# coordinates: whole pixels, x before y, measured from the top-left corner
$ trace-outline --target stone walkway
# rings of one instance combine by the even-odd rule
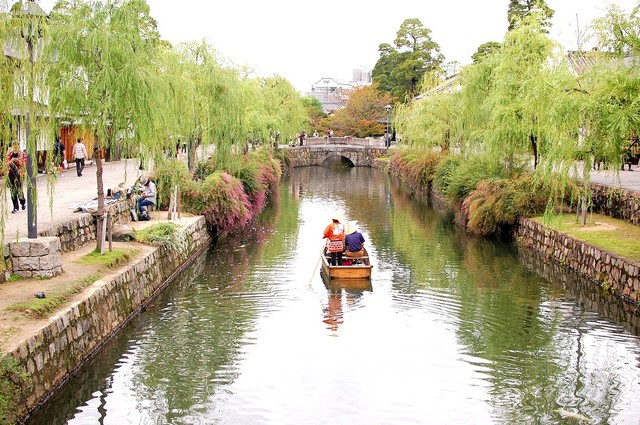
[[[50,205],[50,199],[47,175],[39,174],[36,180],[38,196],[37,217],[37,230],[41,232],[52,226],[67,222],[82,213],[74,213],[73,204],[91,200],[97,197],[96,165],[87,165],[82,177],[78,177],[75,168],[66,169],[53,186],[53,194],[52,205]],[[139,162],[131,159],[113,162],[104,162],[103,178],[105,194],[108,188],[114,188],[123,182],[125,188],[132,186],[142,172],[138,168]],[[21,210],[16,214],[11,214],[12,206],[9,189],[6,193],[5,241],[15,240],[18,236],[22,238],[27,237],[27,210]],[[25,187],[25,197],[27,196]]]
[[[628,171],[628,166],[625,166],[625,171],[619,171],[617,177],[613,171],[604,170],[602,171],[593,171],[591,175],[591,179],[593,183],[598,183],[609,186],[620,187],[635,191],[640,191],[640,166],[632,166],[630,171]]]

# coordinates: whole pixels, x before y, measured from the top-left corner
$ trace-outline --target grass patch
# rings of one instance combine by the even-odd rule
[[[5,310],[21,313],[32,318],[43,318],[48,317],[51,313],[55,311],[68,301],[74,295],[80,292],[85,288],[92,284],[99,279],[101,272],[99,271],[84,278],[75,281],[63,287],[46,292],[46,298],[42,299],[34,298],[31,300],[10,305]]]
[[[2,343],[6,342],[9,338],[17,333],[20,329],[16,327],[6,327],[0,329],[0,343]]]
[[[138,253],[138,250],[132,249],[128,249],[124,250],[115,250],[101,254],[97,251],[93,251],[75,261],[80,264],[101,266],[105,266],[111,269],[128,262]]]
[[[20,281],[26,279],[25,277],[17,275],[11,275],[7,280],[7,282],[13,282]]]
[[[599,214],[589,214],[586,226],[577,223],[575,214],[563,214],[549,218],[546,223],[542,217],[537,217],[534,219],[550,228],[564,233],[576,239],[590,243],[603,249],[620,255],[633,261],[640,263],[640,226],[636,226],[629,223]]]
[[[163,222],[146,227],[140,230],[136,230],[135,233],[136,240],[140,242],[158,246],[165,246],[177,249],[182,247],[184,242],[181,233],[179,232],[180,226],[174,223],[168,222]]]

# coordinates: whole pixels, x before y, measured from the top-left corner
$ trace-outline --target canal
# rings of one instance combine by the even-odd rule
[[[511,243],[471,237],[454,228],[451,217],[412,197],[395,180],[379,170],[309,167],[294,170],[259,220],[243,233],[211,247],[76,376],[29,420],[29,424],[319,424],[553,424],[562,423],[639,424],[640,415],[640,340],[637,329],[592,307],[570,283],[571,279],[554,272],[548,281],[523,261]],[[321,278],[318,264],[322,233],[334,210],[359,223],[374,266],[371,284],[328,284]]]

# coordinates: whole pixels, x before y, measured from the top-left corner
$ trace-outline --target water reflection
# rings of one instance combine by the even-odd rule
[[[297,170],[282,183],[277,199],[252,227],[215,246],[156,300],[146,313],[129,326],[30,423],[38,424],[155,423],[270,424],[407,424],[437,423],[458,424],[564,423],[572,413],[595,423],[638,424],[640,385],[640,345],[636,325],[624,327],[615,320],[627,320],[632,312],[591,297],[588,284],[572,286],[562,269],[551,267],[542,260],[526,259],[509,243],[473,237],[457,231],[447,216],[436,212],[383,172],[361,168],[330,170],[319,166]],[[334,210],[359,221],[374,269],[371,281],[323,281],[318,266],[323,230]]]
[[[321,273],[321,277],[326,288],[328,297],[326,305],[323,310],[323,321],[331,331],[337,332],[338,328],[343,322],[343,308],[351,310],[358,308],[364,293],[372,291],[371,279],[328,279],[325,275]]]

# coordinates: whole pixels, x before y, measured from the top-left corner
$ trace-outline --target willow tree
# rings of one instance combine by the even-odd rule
[[[37,194],[35,185],[37,172],[36,150],[38,146],[44,150],[47,137],[45,128],[47,116],[44,110],[46,101],[43,86],[43,63],[41,57],[43,43],[47,30],[47,16],[37,3],[30,1],[17,1],[8,8],[4,2],[0,3],[0,43],[2,43],[4,55],[0,61],[0,136],[2,140],[0,144],[3,155],[12,140],[17,141],[24,140],[28,154],[27,175],[25,179],[27,189],[28,237],[37,238]],[[0,218],[0,226],[4,237],[4,220]]]
[[[304,124],[308,122],[308,115],[301,96],[294,88],[288,80],[278,75],[266,78],[256,78],[248,81],[249,87],[247,97],[248,124],[254,134],[259,134],[262,140],[269,140],[272,147],[277,149],[278,143],[285,139],[292,140],[295,134],[303,129]]]
[[[189,143],[189,167],[193,172],[195,161],[195,148],[201,144],[204,148],[213,146],[214,162],[219,165],[225,164],[229,160],[233,145],[244,141],[246,131],[243,124],[244,109],[242,83],[237,70],[232,67],[223,67],[214,48],[206,42],[199,42],[183,43],[177,46],[177,50],[181,58],[180,71],[190,81],[192,94],[183,103],[190,103],[185,113],[187,118],[183,122],[186,137]]]
[[[534,18],[527,23],[520,26],[506,34],[500,54],[496,56],[492,77],[494,82],[490,96],[486,98],[487,108],[491,111],[490,118],[491,126],[485,130],[483,140],[484,146],[497,158],[501,158],[509,169],[516,162],[527,158],[529,153],[533,158],[533,167],[537,167],[540,152],[545,148],[541,145],[549,140],[548,129],[542,117],[553,98],[553,86],[549,84],[551,62],[555,45],[544,33],[539,23]]]
[[[459,99],[456,93],[445,92],[441,93],[434,93],[424,98],[415,101],[409,105],[397,105],[395,124],[398,132],[402,135],[407,144],[412,146],[416,145],[439,148],[443,151],[449,151],[452,141],[458,141],[460,120],[459,109]]]
[[[127,154],[145,155],[158,145],[156,132],[165,113],[162,101],[166,87],[157,69],[157,62],[159,38],[155,21],[149,16],[149,7],[144,0],[90,1],[60,1],[52,11],[49,50],[49,66],[47,79],[50,90],[50,106],[52,115],[67,118],[93,135],[93,155],[96,165],[98,203],[97,220],[97,248],[103,250],[104,190],[100,152],[104,149],[118,149]]]

